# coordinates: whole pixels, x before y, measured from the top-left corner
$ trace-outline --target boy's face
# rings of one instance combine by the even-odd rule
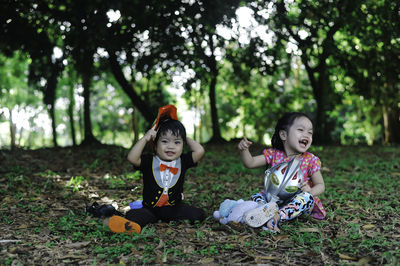
[[[183,151],[183,140],[181,136],[176,136],[171,132],[173,131],[167,131],[167,132],[160,136],[156,144],[156,155],[162,160],[167,161],[171,161],[175,160],[180,157]]]

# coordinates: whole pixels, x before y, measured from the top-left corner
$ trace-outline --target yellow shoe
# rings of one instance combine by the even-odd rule
[[[112,232],[117,233],[122,233],[131,234],[135,233],[140,234],[141,230],[141,226],[138,224],[134,222],[124,218],[123,217],[114,215],[109,219],[108,226]]]

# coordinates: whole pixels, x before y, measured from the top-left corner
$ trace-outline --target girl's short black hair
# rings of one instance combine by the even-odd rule
[[[157,131],[156,137],[155,138],[154,143],[157,144],[158,139],[169,131],[171,131],[174,136],[180,136],[184,142],[185,144],[186,140],[186,131],[184,125],[179,121],[171,119],[167,119],[169,120],[160,121]]]
[[[287,132],[290,127],[294,122],[297,118],[304,117],[308,118],[311,122],[312,124],[312,121],[310,117],[304,113],[300,112],[287,112],[279,119],[276,125],[274,134],[273,134],[271,142],[272,142],[272,147],[279,150],[284,151],[284,147],[283,142],[279,135],[279,131],[283,130]]]

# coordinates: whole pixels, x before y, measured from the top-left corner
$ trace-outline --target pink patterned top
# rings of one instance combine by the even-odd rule
[[[304,178],[304,182],[309,182],[310,187],[313,187],[313,182],[312,184],[311,176],[316,172],[320,170],[321,166],[321,162],[319,158],[311,153],[305,152],[299,157],[301,161],[300,168],[303,173]],[[264,149],[263,153],[266,159],[267,164],[272,167],[279,163],[283,162],[287,162],[291,160],[291,158],[286,156],[284,152],[273,148]],[[313,218],[320,219],[324,219],[326,215],[326,212],[323,206],[321,201],[318,197],[314,196],[315,205],[313,209],[311,214]]]

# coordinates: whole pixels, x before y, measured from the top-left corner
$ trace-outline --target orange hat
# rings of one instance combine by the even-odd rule
[[[178,120],[177,115],[177,108],[173,105],[166,105],[159,108],[159,109],[157,118],[155,122],[155,126],[154,130],[157,130],[159,123],[165,121],[169,119]],[[150,143],[150,144],[153,150],[155,149],[155,144],[153,140],[151,138]]]
[[[159,108],[157,119],[155,125],[155,129],[156,131],[158,127],[160,122],[161,122],[168,119],[178,120],[177,115],[177,108],[173,105],[166,105]]]

